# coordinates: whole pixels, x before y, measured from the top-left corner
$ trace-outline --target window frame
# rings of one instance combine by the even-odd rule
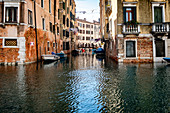
[[[135,20],[133,21],[137,21],[137,7],[132,5],[133,6],[123,6],[123,19],[124,23],[128,22],[129,20],[129,18],[127,22],[126,20],[127,20],[126,12],[127,14],[126,10],[127,8],[131,8],[132,18],[130,21]],[[133,15],[134,12],[134,17]],[[133,8],[134,8],[134,9],[133,10]]]
[[[152,20],[154,24],[155,22],[155,17],[154,19],[155,15],[154,13],[155,11],[155,7],[162,7],[162,17],[163,15],[162,20],[163,24],[165,21],[165,6],[160,4],[161,3],[152,3]]]
[[[44,0],[41,0],[41,8],[44,8]]]
[[[52,22],[49,22],[50,32],[53,32],[53,27]]]
[[[19,23],[20,17],[19,13],[20,15],[20,9],[19,5],[21,5],[19,3],[9,2],[4,2],[4,10],[3,21],[4,23],[8,23],[10,22],[6,22],[6,7],[17,7],[18,11],[17,9],[17,23]]]
[[[124,44],[125,46],[124,45],[125,54],[125,58],[128,59],[132,59],[137,58],[137,40],[135,39],[133,40],[125,40]],[[134,47],[135,51],[135,56],[134,57],[132,56],[127,56],[126,51],[127,53],[127,47],[126,49],[127,45],[127,42],[135,42],[135,46],[134,44],[135,48]]]
[[[19,48],[19,45],[17,37],[4,37],[3,40],[3,48]],[[7,39],[13,39],[17,40],[17,46],[5,46],[5,40]]]
[[[44,32],[46,30],[45,25],[45,18],[42,18],[42,25]]]
[[[30,9],[28,9],[28,25],[33,25],[33,15],[32,15],[32,11]],[[30,15],[29,15],[29,12],[30,12]],[[31,17],[31,18],[30,18]],[[31,19],[31,20],[30,20]],[[30,22],[31,21],[31,22]]]

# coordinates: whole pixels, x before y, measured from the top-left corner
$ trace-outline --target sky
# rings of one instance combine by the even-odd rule
[[[80,17],[78,18],[82,19],[86,18],[87,21],[93,22],[93,20],[99,21],[98,20],[100,17],[100,13],[99,0],[75,0],[76,4],[76,17]],[[88,13],[84,13],[86,14],[81,13],[81,11],[85,11]]]

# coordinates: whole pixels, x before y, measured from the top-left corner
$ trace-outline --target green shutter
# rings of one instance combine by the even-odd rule
[[[162,7],[154,7],[154,22],[157,23],[162,23],[163,22],[162,15]]]
[[[126,8],[124,6],[123,11],[123,15],[124,23],[126,23]]]
[[[136,18],[136,14],[137,16],[136,11],[136,7],[134,7],[133,9],[132,7],[133,15],[135,17],[131,17],[135,20],[133,21],[137,21]]]

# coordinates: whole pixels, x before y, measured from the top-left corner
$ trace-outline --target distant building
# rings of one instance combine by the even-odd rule
[[[34,1],[32,0],[1,0],[0,3],[0,63],[4,62],[9,64],[17,62],[20,63],[31,62],[35,62],[37,57],[36,56],[36,44],[35,31],[34,10]],[[52,51],[57,52],[59,47],[60,37],[59,31],[60,23],[60,22],[58,18],[59,0],[35,0],[36,2],[36,11],[38,39],[38,51],[39,59],[40,59],[42,54],[51,54]]]
[[[100,23],[96,21],[90,22],[85,20],[87,19],[83,18],[85,19],[81,19],[77,18],[76,20],[78,25],[79,32],[77,37],[78,43],[78,47],[81,48],[90,48],[99,47],[101,43],[100,38],[101,40],[99,32],[100,30]]]
[[[75,18],[76,14],[75,9],[76,11],[76,5],[74,0],[59,0],[60,4],[59,5],[60,7],[58,11],[59,12],[60,28],[60,50],[62,50],[66,53],[70,53],[74,48],[75,47],[75,43],[76,37],[74,27],[75,29]]]

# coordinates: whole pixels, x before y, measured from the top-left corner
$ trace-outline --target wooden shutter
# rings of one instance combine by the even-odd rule
[[[154,19],[155,23],[162,23],[163,21],[163,20],[162,17],[163,19],[162,12],[162,7],[154,7]]]
[[[0,22],[3,23],[4,12],[3,8],[4,10],[4,5],[2,4],[0,4]]]
[[[124,23],[126,23],[126,8],[124,6],[123,11],[123,15]]]
[[[133,7],[132,10],[133,15],[132,13],[133,16],[132,17],[132,20],[136,21],[136,14],[137,16],[136,11],[136,7]]]
[[[26,3],[22,2],[21,1],[20,10],[20,23],[24,23],[24,21],[25,11],[24,13],[25,9],[24,11],[25,5],[24,4]],[[18,10],[19,10],[19,9],[18,8]]]

